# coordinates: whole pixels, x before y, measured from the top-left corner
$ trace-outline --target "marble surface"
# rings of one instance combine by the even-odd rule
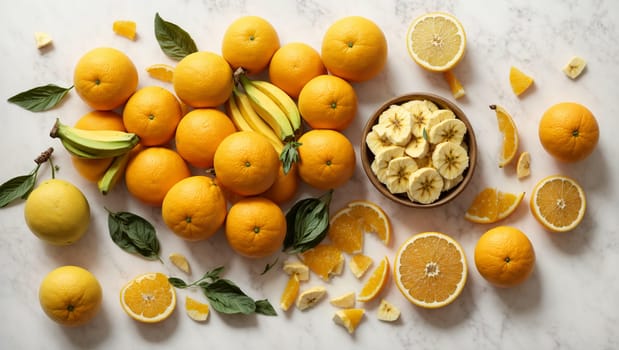
[[[251,1],[239,0],[190,1],[66,1],[24,0],[17,2],[0,1],[0,87],[2,124],[0,181],[24,174],[35,167],[31,160],[50,145],[56,148],[57,175],[79,186],[91,202],[93,222],[87,236],[70,247],[55,247],[44,244],[29,232],[23,218],[23,202],[0,209],[0,307],[4,321],[0,329],[0,349],[124,349],[197,348],[232,349],[403,348],[428,349],[619,349],[619,273],[618,164],[617,159],[619,120],[616,87],[619,76],[619,2],[614,0],[488,1],[389,0],[380,2],[344,0]],[[180,300],[175,315],[161,324],[149,325],[134,322],[122,311],[118,299],[119,290],[129,279],[144,272],[157,271],[184,276],[169,264],[143,260],[119,250],[108,237],[104,207],[138,212],[156,225],[164,257],[175,250],[188,256],[193,269],[192,280],[214,266],[225,265],[224,274],[255,298],[267,298],[276,306],[287,279],[278,267],[261,277],[260,272],[275,257],[254,261],[233,254],[221,233],[206,242],[190,243],[180,240],[163,226],[158,209],[145,207],[129,197],[123,186],[107,197],[99,195],[94,185],[78,177],[60,143],[46,136],[57,115],[72,123],[89,110],[73,91],[59,108],[35,115],[5,101],[20,91],[48,83],[70,86],[75,62],[85,51],[98,46],[112,46],[127,52],[139,69],[140,86],[154,85],[170,86],[151,79],[143,69],[153,63],[174,63],[161,52],[152,32],[155,12],[189,31],[201,50],[220,51],[221,39],[228,24],[239,15],[259,15],[269,20],[279,32],[281,42],[303,41],[319,49],[323,33],[332,22],[346,15],[365,15],[383,28],[390,50],[385,70],[372,81],[354,85],[359,99],[359,115],[345,134],[358,146],[363,123],[383,101],[401,94],[422,90],[452,98],[442,76],[422,71],[409,57],[403,40],[410,22],[420,14],[436,9],[456,14],[466,29],[468,40],[466,56],[455,70],[468,94],[456,102],[471,119],[480,147],[478,168],[469,188],[454,202],[433,210],[416,210],[395,205],[383,197],[369,184],[359,162],[353,180],[335,192],[332,208],[337,209],[351,199],[368,199],[382,205],[394,223],[394,240],[388,248],[369,237],[364,252],[377,260],[386,254],[392,261],[399,244],[414,233],[433,230],[449,233],[462,244],[469,260],[469,280],[461,296],[450,306],[436,310],[423,310],[409,303],[391,283],[381,295],[402,310],[401,321],[391,324],[376,320],[378,301],[366,304],[367,315],[353,336],[330,320],[335,310],[326,300],[312,310],[280,312],[278,317],[210,315],[206,324],[196,323],[185,316]],[[514,225],[528,234],[538,255],[536,269],[528,282],[511,289],[494,289],[477,273],[472,260],[475,242],[488,227],[464,221],[463,212],[479,189],[492,185],[507,191],[527,191],[526,199],[514,214],[500,224]],[[64,328],[50,321],[39,307],[37,294],[40,281],[51,268],[72,263],[91,270],[102,283],[104,295],[102,312],[88,325],[74,329]],[[575,101],[590,107],[601,125],[600,145],[588,159],[574,164],[559,164],[543,151],[537,137],[537,124],[545,108],[560,101]],[[543,230],[530,214],[527,203],[533,186],[541,177],[557,173],[572,176],[582,184],[588,196],[588,213],[579,228],[568,234],[551,234]],[[496,168],[500,140],[494,115],[487,105],[499,103],[512,113],[520,130],[521,147],[532,154],[532,176],[518,181],[513,170]],[[534,88],[518,99],[509,88],[508,72],[513,64],[536,78]],[[326,285],[330,297],[362,287],[346,267],[343,275],[326,284],[314,275],[308,285]],[[560,70],[572,55],[580,55],[589,61],[584,75],[572,82]],[[137,21],[138,39],[134,42],[115,35],[110,27],[117,18]],[[46,31],[54,38],[54,46],[42,52],[36,49],[33,32]],[[204,299],[198,291],[178,291],[179,299],[187,295]],[[319,192],[303,187],[298,196],[315,195]],[[47,168],[40,175],[40,180],[51,176]]]

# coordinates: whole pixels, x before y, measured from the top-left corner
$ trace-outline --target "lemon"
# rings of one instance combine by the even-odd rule
[[[56,245],[69,245],[80,239],[88,229],[90,221],[90,209],[87,199],[79,189],[67,181],[56,179],[52,179],[43,182],[35,189],[29,195],[25,205],[25,217],[27,225],[34,234],[45,242]]]

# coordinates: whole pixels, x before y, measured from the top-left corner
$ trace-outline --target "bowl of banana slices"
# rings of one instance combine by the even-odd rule
[[[386,102],[369,118],[362,133],[361,156],[364,171],[376,189],[389,199],[406,206],[418,208],[430,208],[440,206],[449,202],[459,195],[469,183],[476,167],[477,151],[476,139],[472,126],[463,111],[450,101],[437,95],[426,93],[412,93],[394,98]]]

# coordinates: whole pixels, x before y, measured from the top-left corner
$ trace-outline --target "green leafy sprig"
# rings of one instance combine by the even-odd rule
[[[14,96],[10,97],[7,101],[18,105],[23,108],[33,112],[39,112],[48,110],[59,104],[65,96],[73,87],[73,86],[66,88],[51,84],[36,87],[20,93]]]
[[[293,205],[286,215],[287,225],[287,231],[284,243],[284,250],[290,254],[300,253],[310,249],[318,245],[324,238],[328,232],[329,224],[329,207],[332,196],[333,189],[318,198],[308,198],[302,199]]]
[[[161,49],[166,55],[175,60],[179,61],[190,54],[198,51],[196,44],[189,34],[179,26],[171,22],[166,21],[160,17],[158,13],[156,13],[154,21],[154,27],[155,35]]]
[[[156,235],[156,231],[153,225],[141,216],[127,212],[113,212],[105,208],[108,212],[108,226],[111,239],[120,248],[129,253],[139,255],[149,260],[158,260],[162,261],[159,255],[160,245]]]
[[[0,187],[0,208],[4,208],[9,204],[18,199],[26,199],[35,186],[39,169],[40,169],[41,164],[48,162],[50,164],[52,171],[52,178],[55,178],[55,168],[52,159],[53,148],[50,147],[39,155],[35,160],[36,166],[29,174],[15,177],[3,183]]]

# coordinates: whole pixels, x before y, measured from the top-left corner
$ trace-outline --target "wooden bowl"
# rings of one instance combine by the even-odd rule
[[[360,147],[363,168],[368,178],[376,189],[383,195],[395,202],[409,207],[418,208],[434,208],[445,204],[451,201],[459,195],[466,187],[469,183],[476,168],[477,152],[476,138],[472,126],[463,111],[452,102],[435,94],[416,92],[397,97],[387,101],[377,109],[367,122],[363,130]],[[423,204],[410,200],[406,194],[392,194],[383,183],[381,183],[371,169],[371,165],[374,159],[374,155],[370,150],[365,141],[368,133],[372,131],[372,127],[376,124],[381,113],[394,104],[398,105],[413,100],[427,100],[432,102],[437,105],[440,109],[450,109],[455,115],[459,119],[467,126],[467,132],[463,141],[467,144],[469,156],[469,166],[462,174],[463,180],[452,189],[443,192],[437,200],[428,204]]]

